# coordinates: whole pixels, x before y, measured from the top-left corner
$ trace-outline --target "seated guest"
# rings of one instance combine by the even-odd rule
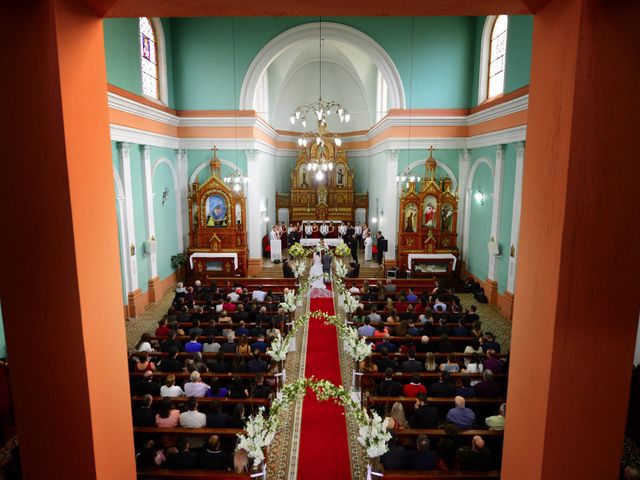
[[[182,371],[182,363],[177,358],[178,350],[174,347],[168,352],[168,357],[161,359],[158,366],[161,371],[166,372],[178,372]]]
[[[244,385],[240,377],[234,377],[229,391],[229,397],[237,399],[240,398],[248,398],[249,396],[247,388]]]
[[[262,352],[258,349],[254,350],[252,359],[247,362],[247,366],[248,372],[252,373],[265,372],[268,367],[268,363],[261,359]]]
[[[438,298],[438,300],[437,298],[433,307],[433,310],[437,312],[444,312],[447,310],[447,306],[443,301]]]
[[[283,259],[282,263],[283,277],[286,278],[295,278],[295,274],[288,262],[288,259]]]
[[[222,344],[220,348],[222,352],[227,353],[233,353],[236,351],[235,334],[232,330],[231,332],[230,332],[226,335],[227,341]]]
[[[157,448],[153,440],[147,440],[144,444],[140,452],[136,456],[136,469],[141,470],[150,469],[161,466],[166,460],[166,457],[163,450]],[[5,472],[5,478],[12,478]]]
[[[371,322],[369,317],[365,317],[364,320],[364,325],[363,325],[358,328],[358,335],[362,337],[369,337],[374,336],[375,330],[375,328],[370,325],[370,321]]]
[[[159,326],[158,327],[155,331],[155,336],[162,337],[167,337],[169,333],[171,330],[168,326],[168,322],[167,318],[163,318],[158,322]]]
[[[451,335],[457,337],[464,337],[469,336],[469,332],[465,325],[464,319],[460,319],[457,326],[452,329]]]
[[[430,450],[430,441],[426,435],[419,435],[416,440],[416,446],[417,450],[407,452],[407,465],[410,470],[423,471],[427,471],[434,470],[436,466],[436,460],[437,460],[435,452]]]
[[[387,348],[388,352],[393,354],[396,350],[396,345],[390,341],[390,336],[387,332],[383,338],[382,342],[376,345],[375,349],[378,351],[383,348]]]
[[[457,427],[461,429],[469,429],[474,426],[476,417],[474,412],[465,406],[465,399],[461,396],[456,396],[454,400],[455,404],[455,407],[449,410],[446,417],[448,422],[453,423]]]
[[[430,386],[429,393],[430,397],[454,397],[455,395],[456,387],[454,383],[452,383],[449,372],[443,371],[441,373],[439,382],[434,384]]]
[[[216,326],[216,322],[214,319],[210,319],[208,324],[203,331],[203,335],[210,336],[214,336],[219,335],[219,332]]]
[[[409,326],[408,322],[405,320],[401,320],[398,325],[395,329],[395,336],[402,337],[406,336]]]
[[[176,443],[177,446],[167,449],[167,458],[163,466],[164,468],[173,469],[187,469],[196,468],[198,465],[198,454],[190,451],[189,448],[189,441],[184,437],[180,437]]]
[[[247,336],[243,334],[240,338],[240,340],[236,348],[236,352],[241,354],[243,355],[250,354],[252,350],[250,345],[249,345]]]
[[[247,451],[243,449],[239,449],[234,452],[233,457],[233,471],[237,473],[245,473],[249,472],[250,464],[250,460]]]
[[[254,351],[258,350],[258,351],[262,353],[266,353],[267,349],[267,345],[264,340],[265,340],[264,334],[261,334],[257,336],[257,341],[252,344],[251,346],[251,350]]]
[[[225,386],[221,386],[218,377],[213,377],[210,382],[210,388],[207,393],[207,397],[218,398],[223,398],[228,396],[229,390]]]
[[[472,324],[480,319],[479,315],[477,313],[477,308],[475,305],[471,305],[465,315],[464,320],[465,318],[465,323],[472,323]]]
[[[428,406],[426,394],[419,393],[416,398],[416,402],[414,405],[414,412],[409,421],[412,428],[417,429],[433,429],[438,428],[439,422],[439,418],[437,408],[435,407]]]
[[[449,353],[447,357],[447,362],[440,365],[440,370],[442,371],[446,371],[450,373],[457,373],[461,370],[457,362],[456,357],[454,353]]]
[[[464,371],[466,373],[474,374],[475,373],[482,373],[484,369],[484,367],[480,359],[477,355],[474,355],[469,361]]]
[[[138,427],[151,427],[155,426],[155,417],[156,413],[151,407],[153,400],[152,396],[147,394],[144,397],[142,402],[138,408],[133,411],[133,426]]]
[[[263,286],[262,285],[258,285],[254,291],[252,293],[252,300],[256,300],[258,302],[264,302],[265,299],[267,295],[267,292],[263,290]]]
[[[188,308],[185,304],[180,309],[177,320],[178,320],[178,323],[188,323],[191,321],[191,317],[189,313],[188,312]]]
[[[405,313],[407,309],[407,305],[405,297],[401,295],[399,298],[398,302],[396,302],[394,306],[395,310],[399,313]]]
[[[376,387],[375,392],[376,396],[391,397],[396,397],[400,395],[402,391],[402,386],[397,382],[392,379],[394,371],[390,368],[385,369],[385,376],[383,381]]]
[[[247,311],[245,311],[244,305],[241,303],[237,305],[237,307],[236,312],[233,313],[232,318],[234,322],[247,321],[249,321],[250,317],[250,313]]]
[[[155,371],[156,367],[154,363],[150,359],[147,352],[141,352],[137,354],[138,361],[134,368],[135,371]]]
[[[377,313],[377,309],[374,305],[371,309],[371,313],[367,316],[372,324],[379,323],[381,322],[381,316]]]
[[[491,370],[488,369],[483,371],[483,380],[474,386],[474,390],[477,397],[482,398],[493,398],[501,396],[501,389],[499,384],[494,380],[494,376]]]
[[[269,314],[267,313],[267,309],[265,306],[261,306],[255,319],[257,325],[253,328],[262,328],[257,326],[261,325],[260,324],[269,322],[271,318]],[[252,329],[252,333],[256,331],[257,330]],[[257,333],[259,334],[261,332],[257,331]],[[255,336],[254,333],[251,334]]]
[[[190,334],[190,341],[186,342],[184,347],[184,351],[189,353],[200,352],[202,351],[202,344],[200,344],[197,340],[198,335],[194,332],[194,333]]]
[[[160,389],[159,395],[163,397],[176,397],[185,396],[184,392],[181,387],[175,385],[176,378],[174,374],[169,374],[166,378],[165,384]]]
[[[485,423],[489,428],[491,430],[504,430],[505,423],[506,407],[506,403],[502,403],[499,409],[498,415],[488,417],[485,419]]]
[[[462,375],[460,378],[462,386],[456,388],[456,395],[460,396],[466,399],[471,398],[475,396],[475,390],[471,386],[470,377],[466,375]]]
[[[397,445],[397,438],[394,432],[391,433],[391,438],[388,442],[388,446],[389,450],[381,456],[380,460],[386,471],[389,470],[401,470],[405,468],[405,447]]]
[[[440,341],[437,348],[437,351],[441,353],[449,353],[454,351],[454,349],[453,345],[449,340],[449,338],[447,334],[442,334],[440,338]]]
[[[409,428],[409,424],[406,418],[403,405],[401,402],[394,402],[388,417],[390,421],[389,425],[393,424],[393,427],[390,427],[391,430],[396,431],[405,429]]]
[[[223,451],[220,446],[220,438],[216,435],[211,435],[208,440],[199,456],[199,468],[213,470],[227,470],[230,465],[230,457],[228,453]]]
[[[229,316],[228,312],[230,312],[225,308],[223,303],[223,308],[218,318],[218,324],[223,325],[231,324],[233,319]],[[233,305],[233,309],[235,312],[235,304],[231,304]]]
[[[418,301],[418,297],[415,294],[411,288],[409,288],[405,298],[406,301],[411,303],[416,302]]]
[[[425,361],[425,370],[429,372],[432,372],[437,370],[436,358],[433,352],[429,352],[426,354]]]
[[[193,397],[204,397],[207,393],[210,388],[208,384],[207,384],[202,381],[200,373],[197,371],[193,371],[190,376],[190,382],[184,383],[184,391],[186,396]]]
[[[501,347],[499,343],[495,339],[494,335],[490,332],[486,332],[483,339],[482,344],[482,348],[485,353],[490,349],[493,349],[497,353],[501,353]]]
[[[474,339],[475,340],[472,340],[470,344],[466,346],[464,350],[464,354],[467,355],[472,354],[479,355],[483,353],[482,349],[478,340]],[[466,367],[470,362],[470,357],[465,356],[465,360],[464,361]]]
[[[373,336],[377,338],[383,338],[384,336],[389,334],[389,330],[387,326],[386,327],[384,323],[381,323],[377,325],[377,326]]]
[[[434,346],[430,344],[429,343],[430,338],[426,335],[421,336],[421,342],[417,345],[416,349],[418,353],[422,353],[433,352],[434,350]]]
[[[351,287],[349,290],[350,293],[354,295],[358,295],[360,292],[360,291],[356,285],[355,281],[351,283]]]
[[[208,366],[210,371],[214,373],[224,373],[228,372],[228,368],[227,363],[225,360],[224,351],[220,350],[217,353],[215,358],[207,361]]]
[[[192,326],[193,324],[192,328],[189,329],[188,334],[190,336],[195,333],[196,337],[199,336],[203,334],[203,330],[200,325],[201,325],[201,323],[199,319],[193,319]]]
[[[414,320],[410,319],[408,322],[408,327],[407,334],[411,336],[420,336],[422,332],[418,327],[416,327]]]
[[[397,362],[389,357],[389,351],[385,347],[380,349],[381,358],[377,359],[375,362],[378,368],[378,371],[385,372],[389,367],[393,371],[397,371],[399,367],[398,366]]]
[[[475,320],[472,325],[472,329],[470,331],[471,336],[472,336],[479,341],[484,337],[484,334],[482,330],[481,321],[479,320]]]
[[[493,461],[491,451],[485,447],[485,443],[481,436],[477,435],[472,438],[471,447],[460,447],[457,452],[458,456],[460,470],[484,471],[493,469]]]
[[[160,396],[160,385],[153,381],[153,371],[145,371],[142,380],[138,382],[133,385],[133,394],[137,396],[143,396],[147,394],[154,396]]]
[[[230,416],[222,411],[222,407],[220,402],[216,400],[211,403],[209,407],[209,413],[206,414],[206,424],[207,428],[227,428],[230,420]]]
[[[169,398],[164,398],[161,402],[160,407],[156,416],[155,417],[155,426],[161,428],[173,428],[178,427],[180,418],[180,410],[173,408],[173,404]]]
[[[245,429],[245,409],[243,404],[237,404],[234,409],[234,411],[230,419],[228,424],[228,428],[236,428]]]
[[[503,367],[502,363],[499,359],[495,357],[496,351],[492,349],[488,349],[486,353],[488,358],[483,362],[484,369],[490,370],[494,373],[500,373]]]
[[[243,355],[238,352],[237,351],[233,360],[229,366],[229,372],[236,373],[245,373],[248,371],[246,362],[245,364]]]
[[[418,374],[414,374],[410,383],[405,385],[402,392],[403,396],[410,397],[417,397],[418,394],[422,394],[426,395],[427,391],[424,385],[420,383],[420,378]]]
[[[202,413],[197,410],[198,405],[196,397],[191,396],[188,400],[186,406],[187,410],[180,414],[180,426],[184,428],[201,428],[206,426],[206,415]]]
[[[270,398],[273,389],[269,386],[264,384],[264,376],[262,373],[258,373],[255,378],[255,385],[252,392],[252,398]]]
[[[176,332],[173,330],[169,332],[168,338],[161,343],[160,348],[162,352],[169,352],[173,347],[178,351],[183,351],[183,346],[180,341],[176,339]]]
[[[203,345],[202,349],[203,353],[217,353],[220,349],[220,344],[215,341],[215,337],[212,335],[210,335],[207,340]]]
[[[408,352],[408,360],[403,361],[401,365],[401,371],[410,373],[413,372],[419,372],[423,369],[423,365],[420,361],[416,360],[416,354],[415,350],[411,349]]]
[[[447,323],[445,318],[440,318],[438,322],[438,327],[436,327],[435,332],[437,336],[447,335],[447,336],[451,334],[451,330],[448,328]]]
[[[392,280],[387,278],[386,283],[384,286],[384,290],[387,295],[392,294],[396,292],[396,285],[392,283]]]

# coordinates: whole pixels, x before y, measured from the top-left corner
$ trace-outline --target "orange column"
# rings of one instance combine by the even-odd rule
[[[640,57],[637,52],[637,21],[640,16],[640,3],[630,1],[554,0],[535,16],[525,165],[518,273],[518,291],[514,306],[512,350],[503,469],[504,479],[617,479],[622,446],[640,294],[637,279],[640,263],[637,197],[640,165],[636,158],[640,104]]]
[[[5,69],[0,78],[4,124],[3,161],[4,180],[0,195],[0,212],[3,224],[0,246],[2,263],[0,287],[22,463],[26,479],[44,479],[64,475],[80,479],[135,479],[134,455],[127,376],[125,331],[122,319],[116,213],[109,139],[106,80],[102,20],[76,0],[4,2],[0,19],[0,41]]]

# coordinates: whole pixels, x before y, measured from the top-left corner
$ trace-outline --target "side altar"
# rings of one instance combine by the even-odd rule
[[[456,270],[458,263],[457,232],[458,192],[452,190],[452,180],[448,177],[436,178],[437,161],[433,157],[433,148],[429,148],[429,156],[425,164],[425,175],[420,184],[420,188],[416,192],[416,182],[411,182],[403,185],[399,208],[398,243],[398,266],[411,272],[412,277],[427,276],[451,273]]]
[[[320,140],[320,142],[312,141],[309,148],[301,146],[296,160],[296,164],[291,173],[291,187],[290,194],[276,193],[276,210],[283,208],[289,209],[289,222],[294,223],[310,220],[330,220],[354,223],[356,208],[368,209],[368,194],[356,194],[354,189],[353,172],[347,157],[347,153],[329,141]],[[322,122],[318,122],[319,138],[324,139],[327,134],[326,126]]]
[[[197,178],[189,188],[189,214],[190,222],[188,260],[191,273],[204,279],[211,277],[225,277],[237,275],[246,276],[248,254],[246,224],[246,199],[241,186],[230,188],[222,179],[220,174],[221,164],[215,147],[210,162],[210,178],[200,185]]]

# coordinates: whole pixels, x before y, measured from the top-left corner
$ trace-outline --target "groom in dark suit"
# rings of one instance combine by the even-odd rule
[[[322,258],[322,265],[323,273],[325,274],[329,274],[331,273],[331,269],[332,257],[331,255],[327,253],[323,253]]]
[[[358,261],[358,241],[356,236],[352,235],[351,239],[350,237],[349,245],[348,245],[351,250],[351,255],[353,260],[356,264],[360,263]]]

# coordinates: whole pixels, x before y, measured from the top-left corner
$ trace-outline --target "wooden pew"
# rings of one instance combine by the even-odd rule
[[[134,427],[134,434],[152,434],[176,436],[209,436],[213,435],[224,436],[234,436],[244,431],[243,429],[229,428],[183,428],[179,427],[173,428],[147,427]]]
[[[423,371],[419,372],[395,372],[392,378],[395,380],[403,380],[407,382],[411,380],[414,375],[419,375],[421,379],[429,379],[438,381],[442,372],[438,371],[432,372]],[[451,373],[449,378],[456,379],[465,375],[473,379],[481,380],[483,375],[482,373]],[[374,381],[381,381],[384,377],[384,372],[373,372],[369,373],[363,373],[362,377],[374,379]],[[494,379],[497,381],[503,379],[507,379],[507,373],[494,374]]]
[[[383,478],[387,480],[426,479],[447,479],[470,480],[475,480],[500,479],[500,471],[486,471],[482,472],[453,470],[449,471],[416,471],[405,470],[401,471],[386,471]]]
[[[138,470],[137,474],[137,478],[142,479],[160,480],[165,479],[196,480],[209,479],[243,479],[250,480],[251,478],[249,473],[240,473],[209,470],[189,469],[191,470],[174,470],[157,468],[159,469],[142,470]]]
[[[407,405],[414,405],[417,399],[413,397],[387,397],[371,396],[367,399],[372,405],[391,404],[395,402],[399,402],[406,406]],[[504,397],[486,398],[481,398],[474,397],[466,399],[465,403],[468,408],[472,408],[475,406],[487,406],[496,405],[498,406],[507,401]],[[428,397],[427,400],[428,405],[433,406],[445,406],[454,407],[454,397]]]
[[[240,399],[225,397],[226,398],[197,397],[198,404],[207,404],[216,401],[220,402],[223,405],[228,405],[243,404],[248,407],[258,407],[263,406],[267,408],[269,407],[271,402],[270,399],[264,398],[248,398]],[[180,403],[186,403],[189,397],[172,397],[171,400],[177,404]],[[131,399],[132,403],[139,403],[143,401],[144,397],[138,396],[132,396]],[[163,397],[153,397],[154,402],[160,403]]]
[[[220,373],[208,372],[200,374],[202,380],[208,380],[213,378],[226,379],[231,379],[235,377],[238,377],[243,380],[252,380],[256,378],[257,373],[240,373],[230,372]],[[171,374],[175,376],[177,380],[189,380],[191,374],[188,372],[169,372],[155,371],[153,373],[153,377],[162,379]],[[142,379],[145,372],[139,371],[129,372],[130,378],[137,379]],[[265,379],[274,378],[274,374],[262,373]]]

